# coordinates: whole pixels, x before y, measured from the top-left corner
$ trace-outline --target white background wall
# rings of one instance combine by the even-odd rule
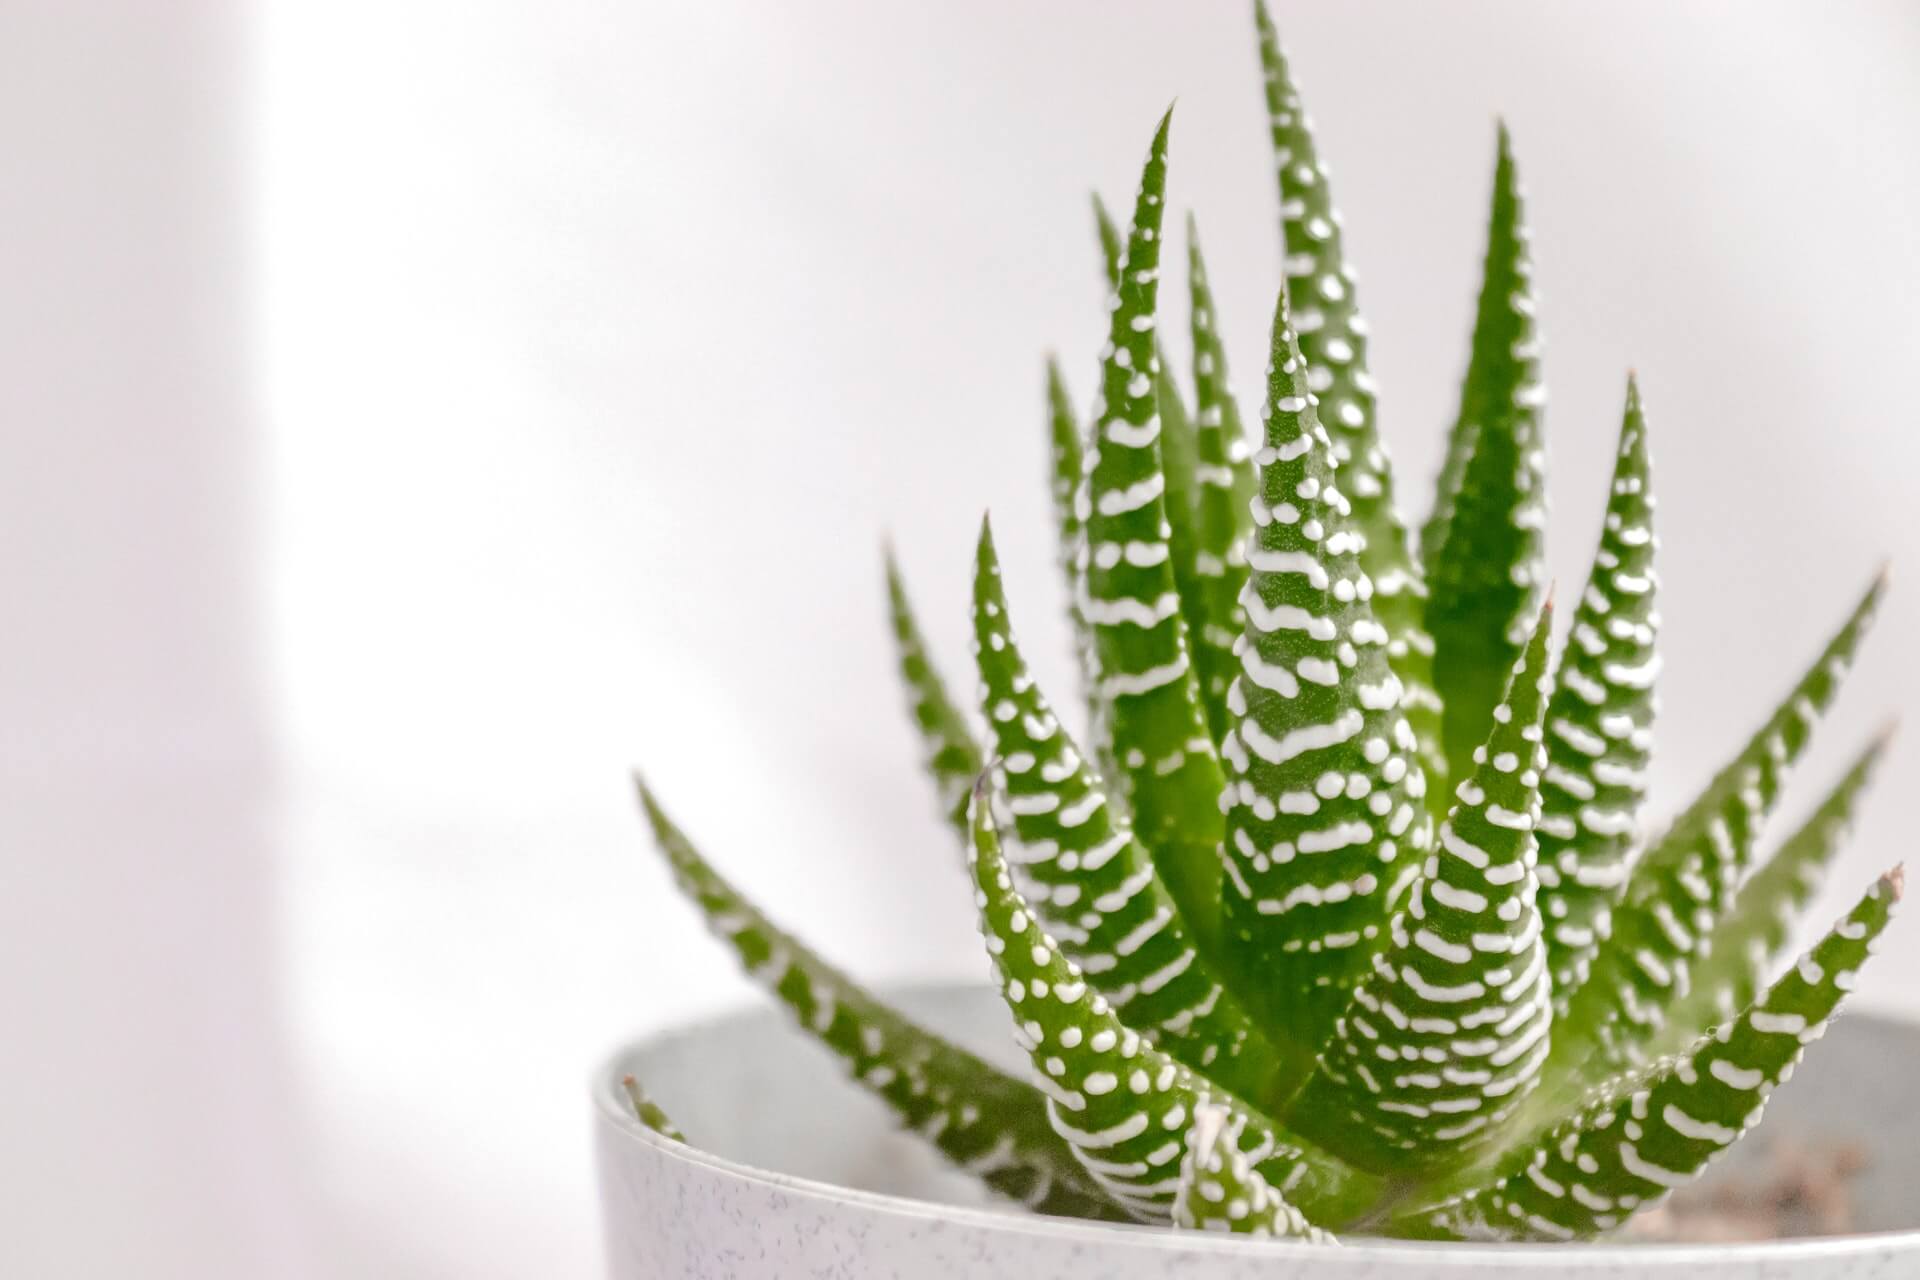
[[[244,31],[238,6],[219,0],[161,6],[18,0],[0,6],[0,670],[0,1206],[0,1274],[11,1276],[301,1276],[308,1219],[280,1022],[272,793],[277,770],[262,675],[260,435],[247,354],[254,341],[245,316]]]
[[[42,1202],[28,1245],[52,1247],[97,1190],[120,1228],[88,1237],[99,1258],[209,1259],[215,1272],[485,1276],[590,1275],[597,1259],[582,1080],[617,1037],[745,993],[655,866],[632,813],[624,769],[639,763],[708,852],[837,959],[876,977],[979,972],[969,920],[893,689],[878,598],[877,539],[892,530],[948,667],[962,686],[964,570],[979,511],[993,508],[1024,633],[1057,685],[1067,673],[1045,538],[1039,353],[1058,348],[1084,404],[1101,317],[1086,190],[1126,197],[1156,114],[1175,96],[1174,198],[1199,212],[1242,391],[1257,388],[1279,255],[1249,20],[1242,4],[1093,3],[370,4],[146,7],[97,3],[98,20],[26,5],[0,43],[10,206],[4,322],[5,586],[22,611],[7,643],[9,844],[7,1024],[32,1095],[0,1102],[8,1203]],[[1414,493],[1432,469],[1464,357],[1496,111],[1511,122],[1531,197],[1548,348],[1556,574],[1577,583],[1592,542],[1625,368],[1638,367],[1652,412],[1663,520],[1667,677],[1657,800],[1677,803],[1794,673],[1884,554],[1920,558],[1920,398],[1908,367],[1920,345],[1920,12],[1904,3],[1279,4],[1276,10],[1332,163],[1375,340],[1386,430]],[[1901,588],[1810,773],[1821,775],[1920,686],[1899,660],[1920,634],[1920,596]],[[1905,848],[1899,805],[1918,758],[1904,745],[1821,914]],[[1920,1010],[1920,933],[1902,931],[1861,997]],[[140,1154],[113,1158],[114,1104],[137,1111]],[[141,787],[192,818],[159,825]]]

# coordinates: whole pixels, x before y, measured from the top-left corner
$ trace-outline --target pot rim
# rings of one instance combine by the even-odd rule
[[[905,1219],[948,1222],[1024,1235],[1042,1235],[1150,1250],[1202,1251],[1233,1256],[1258,1254],[1279,1247],[1354,1261],[1404,1259],[1441,1251],[1451,1259],[1498,1268],[1524,1260],[1529,1265],[1561,1260],[1613,1264],[1770,1261],[1876,1253],[1890,1249],[1920,1251],[1920,1228],[1727,1244],[1650,1242],[1644,1244],[1435,1242],[1364,1238],[1333,1245],[1275,1241],[1220,1233],[1176,1231],[1141,1223],[1106,1223],[1022,1213],[1013,1210],[948,1204],[888,1193],[869,1191],[755,1166],[664,1137],[642,1124],[632,1112],[622,1085],[631,1057],[644,1050],[691,1037],[746,1015],[781,1013],[779,1006],[762,1001],[744,1001],[624,1042],[592,1074],[590,1083],[596,1117],[626,1139],[642,1142],[670,1159],[722,1173],[747,1184],[819,1202],[841,1204]],[[977,984],[961,982],[915,982],[886,987],[894,994],[934,994],[976,989]],[[1859,1010],[1850,1018],[1920,1028],[1920,1020],[1884,1012]]]

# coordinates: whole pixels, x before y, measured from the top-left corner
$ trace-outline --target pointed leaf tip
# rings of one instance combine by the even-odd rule
[[[1609,932],[1610,913],[1628,871],[1646,791],[1658,671],[1656,542],[1647,423],[1635,386],[1629,379],[1603,519],[1584,588],[1575,598],[1547,719],[1549,766],[1544,775],[1538,871],[1557,1011],[1563,1013],[1589,973],[1596,948]]]
[[[1226,799],[1227,839],[1221,851],[1223,918],[1227,934],[1241,939],[1232,958],[1251,1006],[1305,1045],[1324,1041],[1433,836],[1424,775],[1403,707],[1403,686],[1389,659],[1390,635],[1374,614],[1376,587],[1360,562],[1361,543],[1333,441],[1316,413],[1310,366],[1303,360],[1282,290],[1273,326],[1251,535],[1239,669],[1229,699],[1235,718],[1220,751],[1229,771]]]
[[[1823,1035],[1893,913],[1899,877],[1892,871],[1871,886],[1850,912],[1734,1020],[1692,1041],[1684,1051],[1608,1083],[1573,1113],[1503,1156],[1489,1179],[1462,1196],[1413,1208],[1395,1223],[1396,1233],[1418,1238],[1567,1240],[1610,1229],[1694,1178],[1708,1163],[1757,1123],[1772,1092],[1791,1075],[1806,1046]]]
[[[1549,1071],[1557,1090],[1569,1089],[1647,1060],[1650,1046],[1689,985],[1693,969],[1751,867],[1761,828],[1782,794],[1787,777],[1808,746],[1817,723],[1834,700],[1874,616],[1883,589],[1876,580],[1816,659],[1753,735],[1634,864],[1632,876],[1610,912],[1611,930],[1595,951],[1589,976],[1567,1005],[1566,1034],[1557,1038]]]
[[[630,777],[643,810],[649,820],[657,823],[665,818],[653,792],[640,769],[636,766],[630,769]]]
[[[1097,191],[1092,193],[1091,200],[1096,223],[1096,231],[1102,254],[1106,281],[1109,287],[1117,290],[1126,252],[1126,245],[1120,230],[1101,196]]]
[[[1467,372],[1437,482],[1434,503],[1419,540],[1430,593],[1425,622],[1434,642],[1433,676],[1443,705],[1443,735],[1450,779],[1466,776],[1488,712],[1496,701],[1542,583],[1547,499],[1543,426],[1544,388],[1541,382],[1529,242],[1518,178],[1502,127],[1487,223],[1487,244]]]
[[[1118,763],[1116,782],[1177,903],[1195,921],[1212,920],[1217,898],[1220,770],[1188,641],[1187,597],[1181,589],[1191,547],[1191,466],[1176,466],[1192,447],[1191,428],[1165,377],[1156,336],[1166,168],[1162,134],[1142,170],[1121,279],[1116,291],[1087,452],[1083,614],[1090,625],[1098,675],[1111,727],[1111,755]]]
[[[1804,820],[1741,884],[1690,973],[1688,988],[1671,1007],[1666,1025],[1654,1039],[1650,1058],[1682,1049],[1706,1027],[1720,1025],[1748,1004],[1767,982],[1789,941],[1795,921],[1822,886],[1827,870],[1850,835],[1864,797],[1885,755],[1886,739],[1871,740]]]
[[[912,607],[897,559],[888,545],[885,557],[889,620],[895,648],[896,662],[910,720],[921,742],[921,768],[933,782],[942,814],[964,842],[963,808],[966,784],[979,768],[979,752],[971,726],[947,692]]]
[[[1295,1146],[1254,1108],[1164,1053],[1123,1020],[1044,927],[1037,907],[1017,887],[984,795],[973,804],[973,876],[980,929],[1014,1023],[1015,1041],[1030,1057],[1055,1130],[1076,1149],[1088,1171],[1115,1201],[1142,1222],[1167,1223],[1172,1217],[1178,1179],[1167,1177],[1183,1154],[1189,1119],[1200,1104],[1216,1101],[1243,1121],[1241,1146],[1256,1162],[1261,1175],[1311,1212],[1318,1206],[1331,1216],[1353,1211],[1378,1189],[1323,1153]]]
[[[1308,114],[1265,8],[1255,7],[1274,175],[1278,188],[1289,320],[1317,402],[1318,423],[1329,434],[1339,469],[1338,484],[1362,543],[1359,559],[1373,590],[1375,619],[1385,630],[1389,664],[1404,686],[1403,705],[1422,769],[1438,794],[1444,792],[1445,758],[1441,748],[1441,702],[1433,687],[1432,642],[1425,625],[1427,587],[1396,498],[1396,481],[1389,453],[1378,432],[1376,390],[1369,367],[1369,329],[1361,315],[1356,274],[1346,257],[1342,222]]]
[[[1195,403],[1193,507],[1190,571],[1177,576],[1188,624],[1188,637],[1213,738],[1222,742],[1231,723],[1228,691],[1240,665],[1236,649],[1245,621],[1240,597],[1248,572],[1242,546],[1251,528],[1255,478],[1239,406],[1230,389],[1227,358],[1195,218],[1188,213],[1189,312]]]
[[[1291,1115],[1299,1131],[1363,1168],[1390,1174],[1457,1164],[1497,1137],[1534,1088],[1548,1052],[1552,1010],[1535,879],[1540,776],[1547,760],[1541,728],[1548,686],[1549,609],[1542,609],[1494,713],[1471,777],[1460,782],[1433,852],[1360,982]],[[1436,1073],[1428,1063],[1472,1063]]]
[[[734,952],[747,975],[784,1005],[799,1026],[835,1056],[854,1081],[884,1102],[906,1128],[923,1136],[959,1167],[973,1173],[1001,1194],[1046,1213],[1111,1219],[1120,1216],[1050,1126],[1043,1094],[895,1012],[766,916],[711,866],[660,809],[643,785],[640,793],[658,847],[682,892],[699,908],[710,931]]]
[[[636,1118],[643,1126],[671,1140],[682,1143],[687,1141],[683,1133],[666,1113],[646,1095],[635,1076],[628,1074],[623,1077],[621,1084]]]
[[[1152,857],[1120,816],[1028,670],[1014,629],[990,540],[983,532],[973,587],[973,629],[980,704],[994,742],[994,797],[1004,796],[1017,877],[1039,919],[1057,938],[1067,959],[1081,966],[1093,988],[1126,1010],[1128,1023],[1173,1057],[1241,1096],[1261,1101],[1272,1092],[1279,1054],[1212,974],[1192,931],[1157,875]]]

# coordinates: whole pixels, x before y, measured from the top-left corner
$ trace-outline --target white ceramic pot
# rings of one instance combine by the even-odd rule
[[[788,1026],[776,1009],[764,1007],[647,1039],[619,1054],[592,1082],[598,1159],[611,1276],[616,1280],[844,1280],[889,1277],[905,1280],[1289,1280],[1596,1280],[1920,1280],[1920,1114],[1909,1094],[1920,1050],[1920,1027],[1857,1014],[1843,1017],[1769,1109],[1769,1133],[1856,1143],[1870,1162],[1854,1189],[1855,1216],[1864,1234],[1764,1244],[1433,1245],[1368,1241],[1321,1247],[1042,1218],[997,1207],[913,1139],[894,1130],[881,1106],[840,1077],[832,1060]],[[1014,1062],[1004,1011],[990,988],[928,987],[898,993],[900,1006],[987,1056]],[[697,1146],[668,1142],[640,1126],[628,1110],[618,1082],[628,1071],[638,1075]],[[1708,1177],[1727,1177],[1753,1156],[1749,1141]]]

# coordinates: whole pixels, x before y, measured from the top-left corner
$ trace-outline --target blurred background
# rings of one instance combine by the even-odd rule
[[[11,618],[0,644],[0,1199],[7,1275],[585,1277],[599,1267],[584,1081],[622,1037],[745,997],[747,988],[673,895],[633,816],[627,770],[638,764],[709,855],[840,962],[878,979],[979,974],[968,908],[893,686],[879,593],[879,539],[892,533],[947,671],[962,686],[965,567],[980,510],[993,508],[1022,630],[1053,684],[1069,678],[1046,532],[1040,356],[1058,349],[1085,405],[1103,316],[1087,192],[1127,198],[1156,115],[1174,98],[1173,200],[1199,213],[1243,399],[1258,386],[1278,265],[1277,220],[1247,5],[1098,0],[954,5],[709,0],[701,5],[14,0],[0,5],[0,589]],[[1549,355],[1554,572],[1565,585],[1585,575],[1627,368],[1647,392],[1662,501],[1666,675],[1655,805],[1670,809],[1708,775],[1833,625],[1883,555],[1920,562],[1920,144],[1920,9],[1908,3],[1275,3],[1331,164],[1370,321],[1385,429],[1412,494],[1432,472],[1463,364],[1497,112],[1510,121],[1530,196]],[[1807,773],[1815,783],[1881,721],[1920,705],[1920,596],[1903,584]],[[1815,920],[1909,848],[1916,748],[1902,744]],[[1898,929],[1861,1002],[1920,1012],[1920,930]]]

